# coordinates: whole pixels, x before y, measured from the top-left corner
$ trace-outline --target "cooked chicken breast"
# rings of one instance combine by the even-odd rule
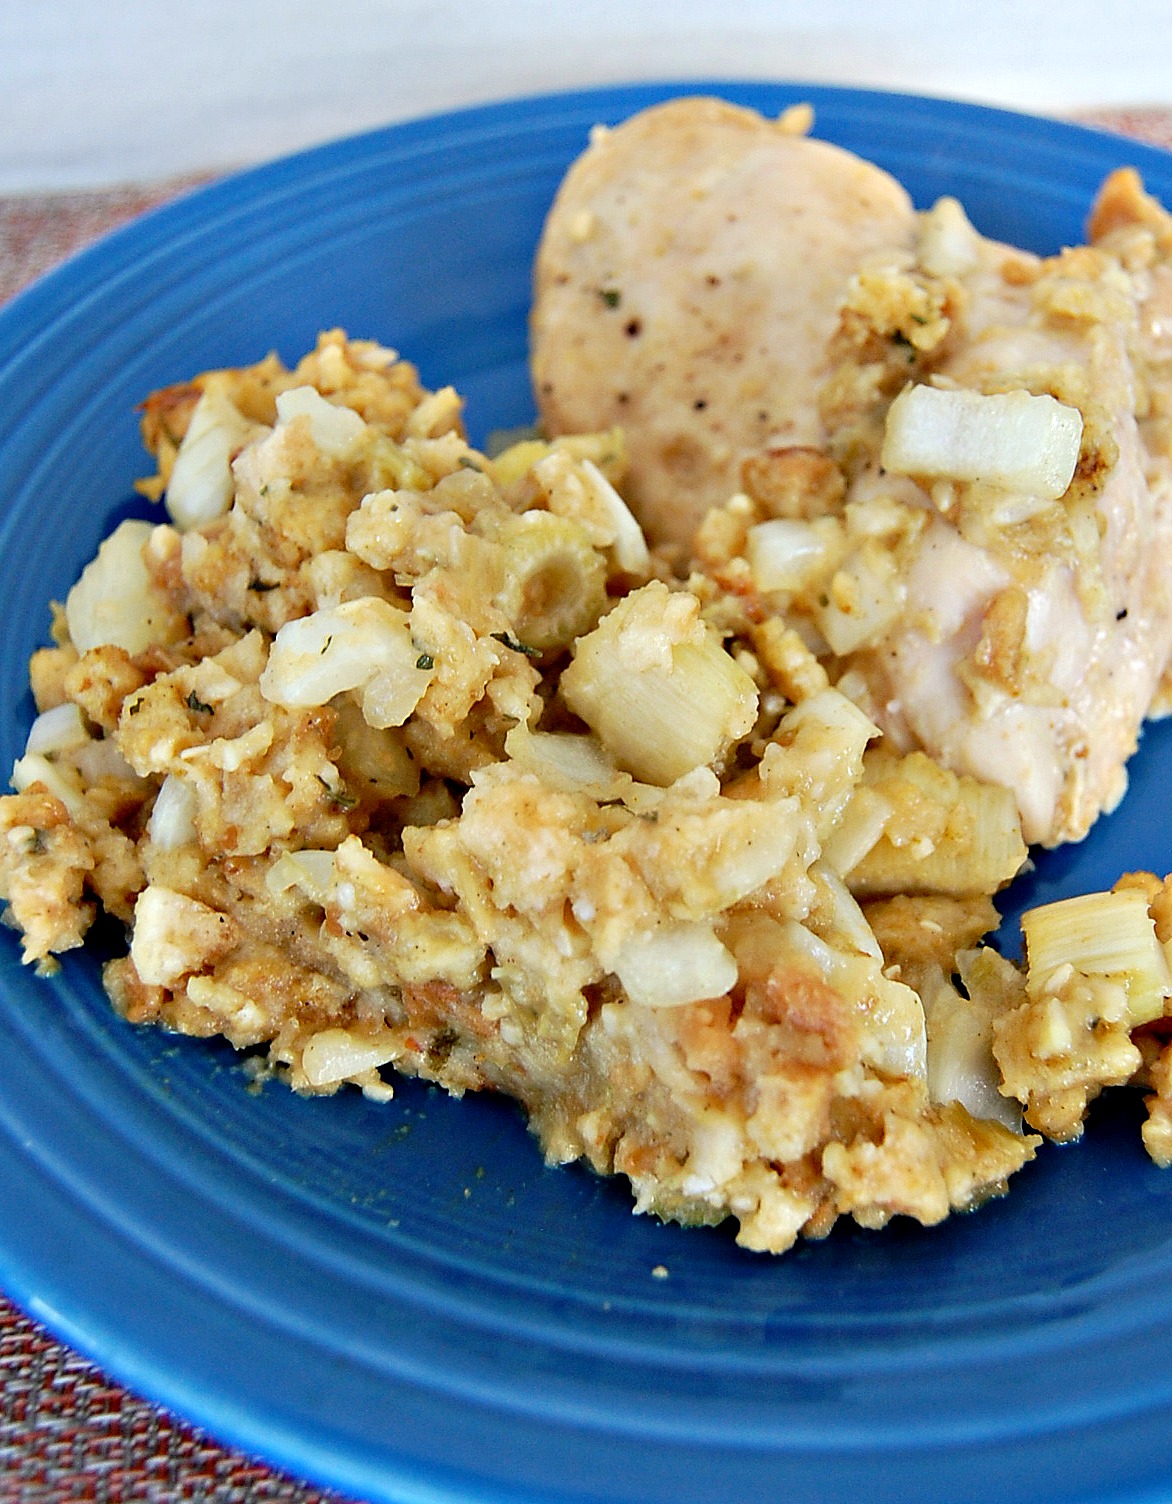
[[[631,458],[631,498],[650,537],[686,544],[704,513],[737,489],[742,459],[766,443],[819,444],[824,436],[816,396],[845,284],[868,260],[912,247],[915,215],[906,191],[885,172],[834,146],[793,133],[785,124],[715,99],[686,97],[651,109],[610,130],[600,130],[566,177],[549,216],[536,262],[531,363],[542,425],[553,435],[623,425]]]
[[[1114,807],[1126,788],[1126,767],[1172,651],[1172,473],[1166,415],[1172,387],[1167,328],[1169,220],[1131,177],[1112,179],[1091,225],[1092,244],[1043,261],[970,234],[967,265],[941,280],[951,315],[937,345],[914,360],[913,379],[984,395],[1016,390],[1053,395],[1082,418],[1082,438],[1072,483],[1058,498],[1041,498],[1025,483],[952,480],[947,474],[917,477],[927,522],[900,567],[904,604],[890,631],[857,655],[881,723],[896,742],[926,748],[949,766],[1016,790],[1027,840],[1049,844],[1081,839],[1099,814]],[[858,471],[846,499],[883,487],[878,459],[872,454]],[[922,251],[910,275],[924,287],[933,282]]]
[[[652,537],[677,542],[734,492],[748,493],[701,528],[695,544],[700,565],[745,596],[750,611],[789,619],[900,748],[923,748],[949,767],[1014,789],[1028,840],[1049,845],[1082,838],[1098,815],[1117,804],[1145,714],[1171,697],[1160,687],[1172,649],[1172,238],[1169,217],[1128,172],[1110,178],[1089,223],[1091,244],[1045,260],[980,237],[951,199],[918,218],[901,188],[877,169],[744,110],[703,98],[662,105],[598,137],[568,175],[549,218],[537,265],[532,329],[534,377],[542,419],[553,432],[621,423],[630,439],[630,501]],[[947,454],[898,460],[887,431],[894,402],[908,386],[969,394],[977,456],[955,464]],[[1006,470],[996,456],[1009,441],[986,400],[1015,393],[1050,404],[1040,422],[1064,428],[1069,467],[1055,489],[1031,471],[1034,439],[1025,437],[1025,470]],[[760,522],[785,524],[766,538],[753,530]]]

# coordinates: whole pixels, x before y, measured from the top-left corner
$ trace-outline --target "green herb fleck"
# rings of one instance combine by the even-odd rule
[[[541,656],[540,650],[519,641],[506,631],[490,634],[495,639],[511,650],[520,653],[529,658],[537,658]]]
[[[341,810],[346,811],[353,809],[358,803],[357,798],[349,794],[341,785],[335,786],[329,784],[325,778],[318,774],[317,779],[325,790],[327,796],[331,803]]]
[[[214,707],[210,704],[204,702],[199,699],[195,691],[193,689],[186,698],[186,703],[189,709],[196,713],[211,714],[214,712]]]
[[[620,306],[621,300],[621,292],[615,288],[604,288],[599,290],[599,296],[608,308],[614,309]]]
[[[434,668],[434,659],[433,655],[427,652],[421,652],[416,661],[416,668],[425,671],[430,670]]]
[[[264,593],[280,588],[276,582],[267,582],[254,577],[250,582],[247,588],[251,591],[259,593]]]

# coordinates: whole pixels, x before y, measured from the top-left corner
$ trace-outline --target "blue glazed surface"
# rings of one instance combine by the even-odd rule
[[[382,1108],[354,1094],[306,1102],[275,1086],[253,1094],[228,1047],[131,1029],[110,1014],[92,954],[73,954],[49,982],[21,969],[14,937],[0,934],[0,1283],[36,1315],[131,1386],[271,1461],[375,1501],[734,1501],[762,1494],[798,1500],[1054,1500],[1155,1500],[1171,1494],[1172,1173],[1155,1170],[1140,1149],[1136,1100],[1101,1103],[1082,1145],[1043,1151],[1005,1200],[939,1227],[837,1232],[776,1261],[738,1251],[726,1230],[685,1231],[631,1216],[625,1185],[543,1165],[516,1109],[493,1099],[455,1101],[410,1081]],[[953,192],[983,231],[1046,252],[1078,240],[1094,188],[1110,168],[1130,162],[1172,203],[1172,158],[1149,148],[1061,124],[932,100],[794,85],[658,85],[529,100],[401,126],[330,146],[215,185],[113,235],[0,312],[0,586],[6,647],[0,677],[0,764],[19,753],[32,712],[24,664],[46,635],[48,610],[131,501],[131,481],[145,469],[133,408],[151,388],[214,365],[254,361],[272,347],[292,361],[330,324],[395,345],[433,385],[451,382],[467,394],[472,438],[531,418],[525,335],[531,257],[552,192],[596,120],[615,121],[668,93],[710,90],[772,112],[809,98],[820,135],[867,155],[903,178],[920,204]],[[1126,801],[1081,846],[1045,856],[1008,905],[1007,945],[1021,904],[1105,885],[1131,866],[1172,867],[1165,795],[1172,726],[1147,731]]]

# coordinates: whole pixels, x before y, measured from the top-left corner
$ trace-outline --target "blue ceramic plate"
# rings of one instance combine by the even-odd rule
[[[13,938],[0,936],[0,1283],[38,1317],[129,1385],[275,1463],[371,1500],[821,1501],[1164,1500],[1172,1489],[1172,1176],[1145,1160],[1134,1099],[1103,1104],[1081,1146],[1045,1149],[1006,1199],[936,1229],[840,1230],[777,1261],[737,1250],[727,1230],[687,1231],[631,1216],[626,1188],[576,1169],[546,1169],[516,1110],[500,1100],[452,1100],[410,1081],[385,1108],[353,1095],[306,1101],[274,1086],[253,1095],[229,1048],[122,1025],[105,1004],[93,955],[71,955],[51,982],[22,970]],[[293,360],[331,324],[396,345],[433,384],[451,381],[467,394],[473,438],[532,417],[525,361],[529,266],[542,219],[561,175],[596,121],[615,121],[682,87],[653,86],[522,101],[379,131],[242,175],[188,198],[114,235],[25,294],[0,315],[0,581],[5,638],[0,687],[0,763],[11,763],[31,718],[25,659],[45,639],[48,599],[61,596],[129,500],[143,467],[133,407],[152,388],[210,366],[254,361],[272,347]],[[924,203],[954,192],[984,231],[1046,252],[1079,239],[1092,192],[1108,169],[1131,162],[1172,202],[1172,158],[1139,145],[1063,125],[934,100],[789,85],[694,84],[769,111],[812,99],[820,134],[881,162]],[[1172,735],[1148,731],[1125,804],[1086,841],[1039,864],[1034,898],[1100,887],[1130,866],[1172,867],[1165,803]]]

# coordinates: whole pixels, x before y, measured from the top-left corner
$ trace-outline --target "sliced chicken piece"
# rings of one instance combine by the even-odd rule
[[[1030,493],[1028,487],[918,476],[927,524],[901,563],[904,603],[892,629],[856,657],[881,724],[897,742],[924,747],[951,767],[1015,789],[1027,840],[1051,845],[1082,838],[1099,814],[1116,806],[1127,785],[1126,767],[1172,652],[1172,367],[1168,317],[1172,263],[1172,222],[1130,175],[1110,180],[1091,219],[1092,244],[1043,261],[970,234],[970,257],[942,295],[955,312],[937,347],[915,362],[914,379],[985,394],[1019,389],[1052,395],[1081,414],[1083,429],[1077,468],[1069,488],[1056,500]],[[881,484],[873,453],[859,467],[847,500]],[[931,283],[922,251],[912,277]]]
[[[711,98],[683,98],[648,110],[610,130],[600,130],[567,175],[549,215],[537,258],[531,331],[532,368],[541,421],[550,435],[623,426],[631,459],[630,499],[650,539],[687,544],[708,507],[722,504],[738,485],[742,459],[765,444],[820,445],[825,436],[816,398],[845,285],[863,266],[911,250],[917,230],[907,192],[885,172],[836,147],[795,133],[787,124]]]
[[[1097,199],[1087,229],[1093,244],[1117,257],[1134,277],[1139,297],[1137,325],[1132,332],[1132,350],[1137,376],[1137,416],[1143,462],[1157,516],[1163,520],[1172,508],[1172,215],[1143,189],[1142,181],[1133,169],[1121,169],[1107,179]],[[1172,712],[1172,665],[1166,663],[1163,681],[1149,712],[1154,718]],[[1155,569],[1168,566],[1168,555],[1157,550],[1151,566]]]
[[[1127,171],[1108,179],[1089,222],[1091,244],[1045,260],[980,237],[950,199],[917,220],[902,189],[877,169],[753,114],[706,98],[660,106],[599,137],[569,173],[549,218],[534,279],[533,368],[543,422],[554,431],[621,424],[629,435],[631,501],[652,538],[681,541],[706,510],[741,488],[750,498],[709,517],[696,536],[697,559],[740,599],[796,622],[836,679],[852,690],[897,746],[923,748],[949,767],[1014,789],[1027,840],[1049,845],[1082,838],[1098,815],[1119,802],[1144,716],[1172,702],[1172,344],[1172,220]],[[979,402],[1009,393],[1044,397],[1075,424],[1067,489],[969,464],[892,462],[883,446],[892,403],[909,384],[968,393]],[[749,534],[759,520],[784,524],[767,538]]]

